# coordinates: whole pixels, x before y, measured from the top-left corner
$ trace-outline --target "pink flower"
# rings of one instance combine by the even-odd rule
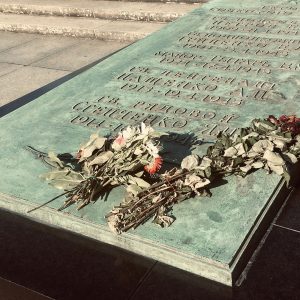
[[[114,142],[121,146],[125,145],[125,141],[126,142],[124,137],[121,135],[119,135],[115,140]]]

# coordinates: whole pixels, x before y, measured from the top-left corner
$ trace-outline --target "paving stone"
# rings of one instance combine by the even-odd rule
[[[299,287],[300,277],[299,269],[300,257],[300,253],[298,250],[300,247],[300,234],[292,231],[276,227],[274,227],[267,239],[248,274],[247,279],[241,287],[235,290],[234,299],[244,300],[261,299],[265,300],[270,299],[274,300],[281,299],[286,299],[293,300],[300,299],[300,291]]]
[[[54,37],[48,37],[38,36],[40,37],[32,41],[14,48],[8,50],[0,54],[0,62],[13,63],[17,64],[28,65],[32,63],[42,59],[52,54],[56,53],[79,42],[74,39],[70,38]]]
[[[298,187],[293,193],[289,199],[288,200],[281,214],[276,222],[277,225],[286,227],[300,232],[300,188]]]
[[[14,100],[55,80],[68,74],[69,72],[65,71],[48,69],[44,68],[34,67],[28,66],[24,66],[15,71],[8,74],[0,77],[0,86],[2,87],[0,90],[0,106],[10,102]]]
[[[224,299],[231,299],[232,293],[231,288],[224,286],[200,277],[166,265],[165,264],[157,263],[149,275],[144,281],[130,300],[141,300],[139,299],[148,300],[159,299],[182,300],[182,299],[189,300],[194,300],[203,299],[207,300]]]
[[[128,45],[128,43],[122,43],[110,41],[108,42],[93,40],[79,40],[79,43],[58,53],[51,55],[46,58],[39,61],[33,64],[35,66],[65,70],[73,71],[78,69],[93,62],[102,58]]]
[[[16,284],[12,282],[6,280],[2,278],[0,278],[0,299],[7,300],[21,300],[19,299],[26,300],[53,300],[53,299],[35,292],[24,287]]]
[[[0,77],[7,74],[12,72],[23,66],[20,65],[5,63],[0,63]],[[1,58],[1,53],[0,56]]]
[[[240,287],[234,287],[232,294],[232,299],[237,300],[245,300],[268,299],[272,300],[283,299],[296,300],[300,299],[300,292],[299,288],[300,276],[298,269],[300,258],[300,252],[296,250],[300,248],[300,234],[285,229],[274,227],[249,271],[246,279]],[[199,277],[194,276],[162,264],[158,263],[147,278],[141,285],[131,300],[136,300],[141,299],[145,300],[156,299],[184,299],[188,300],[197,299],[215,299],[222,300],[231,298],[231,291],[222,286],[219,286]]]
[[[37,36],[33,34],[29,34],[19,33],[18,34],[9,32],[0,32],[0,52],[4,51],[6,50],[17,46],[28,42],[36,38]]]
[[[38,224],[22,217],[0,210],[0,276],[35,290],[53,298],[66,300],[71,299],[105,299],[109,300],[120,299],[128,299],[129,295],[134,291],[139,282],[152,266],[154,262],[107,245],[96,243],[92,240],[74,235]]]

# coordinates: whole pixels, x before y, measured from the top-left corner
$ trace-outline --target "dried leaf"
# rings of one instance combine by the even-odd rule
[[[204,170],[210,167],[212,163],[212,160],[207,157],[203,157],[203,160],[202,158],[201,163],[199,167],[198,168],[202,170]]]
[[[139,147],[135,149],[134,154],[135,155],[139,156],[140,155],[144,152],[140,147]]]
[[[40,178],[50,182],[48,183],[59,189],[62,189],[67,190],[77,186],[77,185],[84,180],[83,176],[80,173],[69,170],[56,170],[49,172],[40,176]]]
[[[175,218],[170,216],[164,215],[159,215],[154,219],[153,223],[155,223],[161,226],[162,227],[168,227],[174,222]]]
[[[182,160],[181,164],[181,168],[183,169],[192,170],[196,168],[198,166],[199,162],[199,157],[196,155],[190,155],[186,157]]]
[[[195,185],[195,189],[199,189],[209,184],[210,182],[210,180],[206,179],[202,179],[202,181],[197,182]]]
[[[126,191],[129,193],[133,194],[135,196],[140,192],[143,190],[137,185],[135,184],[131,184],[127,186]]]
[[[48,155],[49,160],[52,162],[56,163],[60,168],[64,168],[64,164],[63,163],[57,156],[54,152],[49,152]]]
[[[206,178],[201,178],[201,177],[194,174],[191,174],[187,176],[184,182],[184,185],[189,186],[194,190],[195,189],[199,189],[209,184],[211,182]]]
[[[259,129],[264,131],[265,132],[271,131],[277,128],[276,127],[275,125],[270,122],[265,120],[254,120],[253,123],[253,125]]]
[[[285,160],[293,164],[295,164],[298,160],[296,156],[294,154],[290,153],[284,153],[283,156]]]
[[[240,143],[234,146],[237,151],[237,154],[235,155],[240,156],[246,152],[244,147],[243,143]]]
[[[270,169],[274,172],[279,175],[282,175],[284,173],[284,169],[282,165],[276,165],[271,162],[268,161],[267,164]]]
[[[270,163],[273,165],[278,166],[283,166],[285,163],[282,157],[277,153],[275,153],[269,150],[266,150],[263,157],[265,159]]]
[[[144,171],[141,171],[137,173],[136,172],[135,177],[141,177],[144,173]]]
[[[266,150],[273,151],[274,147],[274,145],[269,140],[265,139],[264,140],[260,140],[253,145],[251,150],[257,153],[264,153]]]
[[[256,132],[250,132],[252,133],[248,134],[247,135],[242,137],[243,140],[245,141],[249,139],[249,138],[253,138],[254,137],[255,138],[259,136],[260,135]]]
[[[129,183],[135,184],[142,188],[149,188],[150,186],[150,184],[144,180],[138,177],[130,176]]]
[[[248,165],[240,167],[240,170],[245,173],[248,173],[252,168],[252,166],[251,165]]]
[[[276,148],[280,149],[281,151],[285,151],[286,149],[286,142],[282,140],[276,139],[274,139],[273,142],[274,143]]]
[[[260,161],[256,161],[258,162],[254,162],[252,165],[252,167],[256,169],[263,168],[264,167],[264,163]]]
[[[252,150],[250,150],[247,154],[248,157],[250,158],[254,158],[260,155],[259,154],[259,153]]]
[[[224,157],[233,157],[237,155],[238,151],[235,147],[230,147],[224,151]]]
[[[158,202],[162,199],[162,195],[160,194],[156,196],[152,199],[152,203],[154,203]]]
[[[99,165],[101,165],[105,163],[110,159],[112,158],[114,154],[110,151],[105,151],[107,152],[103,152],[96,156],[92,161],[88,163],[90,166],[98,164]]]
[[[93,143],[96,149],[100,149],[104,146],[107,139],[106,138],[97,136]]]
[[[287,186],[289,186],[290,181],[291,177],[289,173],[285,170],[284,171],[282,175],[284,178],[286,182]]]
[[[112,232],[116,233],[114,234],[119,234],[121,233],[117,226],[119,220],[118,216],[114,215],[112,215],[107,218],[107,220],[108,226]]]
[[[107,139],[102,137],[99,137],[98,134],[93,134],[90,136],[90,140],[83,146],[81,148],[80,160],[79,160],[80,162],[87,158],[89,158],[93,153],[96,149],[100,149],[104,146]]]

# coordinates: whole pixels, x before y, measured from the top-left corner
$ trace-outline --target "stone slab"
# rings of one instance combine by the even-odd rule
[[[35,38],[36,38],[36,36],[28,34],[21,34],[23,33],[16,35],[18,34],[12,35],[11,33],[5,32],[0,32],[0,41],[1,39],[0,48],[0,52],[4,51],[10,48],[12,48],[21,44],[27,43]]]
[[[188,200],[174,207],[174,215],[178,218],[171,227],[163,230],[149,222],[136,230],[117,236],[113,235],[108,229],[104,217],[113,205],[119,203],[124,193],[123,188],[114,189],[106,202],[98,201],[78,212],[72,206],[62,214],[54,210],[61,205],[59,201],[27,215],[27,210],[57,195],[57,191],[40,181],[37,176],[46,171],[45,167],[24,150],[24,145],[32,145],[42,150],[54,150],[58,152],[68,152],[76,150],[80,142],[86,140],[91,132],[98,131],[102,134],[114,133],[127,124],[135,124],[145,120],[159,130],[174,132],[170,136],[176,156],[170,158],[178,161],[185,154],[188,137],[179,134],[191,132],[206,142],[194,150],[201,155],[220,130],[232,135],[238,127],[248,125],[253,118],[265,117],[269,115],[291,114],[299,112],[299,43],[299,3],[295,1],[257,0],[245,3],[245,1],[215,0],[167,26],[160,31],[110,57],[86,72],[1,119],[0,123],[2,143],[7,146],[0,149],[0,172],[5,175],[0,183],[0,206],[43,222],[70,230],[129,250],[228,285],[233,285],[241,270],[244,261],[262,233],[262,229],[274,214],[278,201],[286,191],[279,176],[256,172],[244,178],[227,177],[228,183],[212,189],[213,197]]]
[[[34,66],[57,69],[61,70],[74,71],[78,69],[102,58],[128,45],[128,43],[122,43],[113,41],[109,42],[94,40],[81,40],[75,45],[58,53],[53,54],[37,62],[32,64]]]
[[[300,234],[300,221],[299,217],[300,213],[300,200],[299,202],[300,196],[300,189],[297,189],[291,196],[289,200],[286,204],[280,216],[276,221],[276,225],[283,228],[289,229]]]
[[[0,278],[0,295],[1,299],[12,300],[18,299],[37,300],[52,300],[54,299],[45,296],[34,291],[28,289],[22,286],[16,284],[12,282],[6,280],[2,278]]]
[[[22,67],[21,65],[12,64],[4,63],[0,63],[0,77],[10,73]]]
[[[0,86],[5,88],[0,90],[0,106],[4,105],[12,101],[45,85],[70,73],[67,71],[49,69],[30,66],[20,66],[18,69],[5,75],[0,77]],[[6,87],[10,86],[10,88]]]
[[[237,289],[235,295],[236,299],[298,299],[300,295],[299,285],[300,277],[298,266],[300,261],[300,254],[298,250],[300,245],[300,234],[295,232],[274,226],[260,252],[257,256],[253,266],[247,275],[247,279],[241,287]]]
[[[129,299],[145,276],[150,272],[154,265],[154,261],[102,243],[95,243],[92,239],[79,237],[75,234],[70,234],[64,231],[55,229],[30,220],[25,220],[21,216],[0,210],[0,261],[1,265],[0,274],[0,300],[10,300],[10,298],[2,297],[1,282],[2,277],[56,300],[61,299],[65,300],[82,299]],[[30,300],[32,299],[19,296],[11,300]]]
[[[49,37],[39,36],[31,41],[26,43],[7,50],[1,53],[0,58],[0,62],[13,63],[15,64],[28,65],[35,62],[40,60],[48,56],[68,48],[79,42],[72,38],[58,37]]]

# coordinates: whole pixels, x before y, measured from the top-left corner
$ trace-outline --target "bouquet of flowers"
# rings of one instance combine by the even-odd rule
[[[290,180],[291,166],[299,160],[300,154],[300,119],[295,116],[282,116],[278,119],[271,115],[266,120],[254,119],[250,127],[242,128],[233,137],[220,132],[215,143],[207,149],[207,153],[203,157],[193,154],[186,157],[182,160],[180,167],[176,167],[159,174],[163,159],[160,152],[162,148],[161,139],[162,134],[143,123],[139,126],[129,126],[120,132],[116,138],[101,137],[97,134],[91,135],[89,141],[81,146],[75,157],[69,154],[39,153],[39,157],[51,165],[53,169],[41,177],[57,188],[65,190],[64,193],[47,202],[52,201],[65,194],[66,199],[59,211],[73,204],[77,204],[77,210],[106,196],[114,187],[122,185],[126,188],[126,194],[122,202],[111,210],[106,216],[110,229],[116,233],[120,233],[137,227],[152,218],[153,222],[163,227],[171,225],[175,219],[171,212],[172,206],[185,200],[197,196],[211,196],[209,189],[211,183],[225,176],[233,175],[244,176],[258,169],[264,169],[269,173],[273,172],[284,177],[288,184]]]

